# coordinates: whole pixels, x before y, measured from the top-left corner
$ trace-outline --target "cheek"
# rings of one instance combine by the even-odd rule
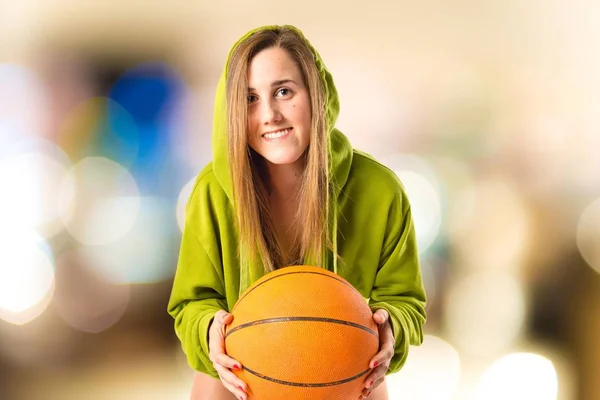
[[[248,119],[246,131],[246,136],[247,144],[254,148],[254,147],[256,140],[256,135],[257,129],[256,124],[253,119],[249,116]]]
[[[311,130],[312,122],[312,117],[311,113],[310,108],[307,108],[304,113],[304,124],[306,127],[307,131],[309,131]]]
[[[310,141],[310,137],[312,117],[310,111],[310,107],[306,107],[303,105],[299,105],[295,108],[298,114],[298,121],[302,128],[302,137],[303,142],[307,143]]]
[[[300,122],[308,128],[310,127],[311,116],[310,109],[310,104],[297,103],[293,105],[293,111],[297,121]]]
[[[248,133],[250,134],[254,132],[257,128],[257,120],[255,115],[251,113],[248,113],[247,124]]]
[[[247,122],[249,127],[253,125],[255,120],[254,113],[248,111],[247,118]]]

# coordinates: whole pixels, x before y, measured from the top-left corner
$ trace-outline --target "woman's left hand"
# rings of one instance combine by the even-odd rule
[[[373,319],[378,325],[380,346],[379,344],[379,351],[370,361],[369,366],[372,370],[364,382],[365,387],[359,399],[366,399],[371,393],[384,379],[391,360],[394,354],[394,346],[395,342],[387,310],[383,309],[377,309],[373,315]]]

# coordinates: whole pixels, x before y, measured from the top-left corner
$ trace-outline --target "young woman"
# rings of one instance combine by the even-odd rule
[[[352,148],[346,137],[334,127],[339,109],[337,93],[332,78],[319,55],[299,30],[291,26],[267,26],[250,31],[233,46],[216,92],[213,135],[213,160],[199,175],[188,205],[179,261],[168,309],[175,320],[175,329],[191,367],[198,371],[193,388],[192,399],[248,399],[247,385],[231,371],[244,366],[224,353],[225,326],[233,320],[228,313],[244,290],[266,273],[282,267],[299,264],[321,266],[342,276],[355,286],[369,303],[380,332],[380,351],[370,362],[371,371],[364,379],[363,398],[387,399],[385,376],[399,370],[405,362],[409,346],[422,343],[426,299],[422,282],[411,210],[404,189],[394,173],[365,154]],[[371,102],[365,98],[365,113]]]

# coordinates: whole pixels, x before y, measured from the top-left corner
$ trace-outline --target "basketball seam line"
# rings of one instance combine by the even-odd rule
[[[244,370],[245,370],[258,377],[272,382],[280,384],[289,386],[308,387],[321,387],[334,386],[350,382],[364,375],[371,370],[369,368],[352,377],[337,381],[332,382],[318,383],[304,383],[292,382],[275,379],[259,373],[245,366],[244,365]]]
[[[371,334],[376,337],[378,337],[377,333],[371,329],[362,325],[353,322],[336,319],[319,317],[274,317],[276,318],[271,318],[259,320],[254,321],[243,324],[236,327],[227,332],[225,336],[226,338],[233,333],[237,331],[251,326],[264,324],[281,322],[298,321],[325,322],[330,323],[334,323],[349,326],[363,330]]]
[[[253,291],[262,285],[269,281],[286,275],[295,274],[317,274],[329,278],[336,280],[341,283],[353,289],[358,292],[355,287],[336,277],[331,276],[324,273],[313,271],[289,271],[291,272],[282,273],[279,275],[267,279],[248,291],[240,298],[238,300],[231,311],[232,313],[236,307],[239,302]]]

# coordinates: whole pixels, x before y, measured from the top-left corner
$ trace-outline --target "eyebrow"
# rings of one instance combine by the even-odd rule
[[[287,83],[292,83],[298,85],[294,80],[290,79],[281,79],[283,80],[278,80],[274,81],[271,83],[271,87],[279,86],[284,84]],[[250,87],[249,86],[248,91],[254,91],[257,89]]]

